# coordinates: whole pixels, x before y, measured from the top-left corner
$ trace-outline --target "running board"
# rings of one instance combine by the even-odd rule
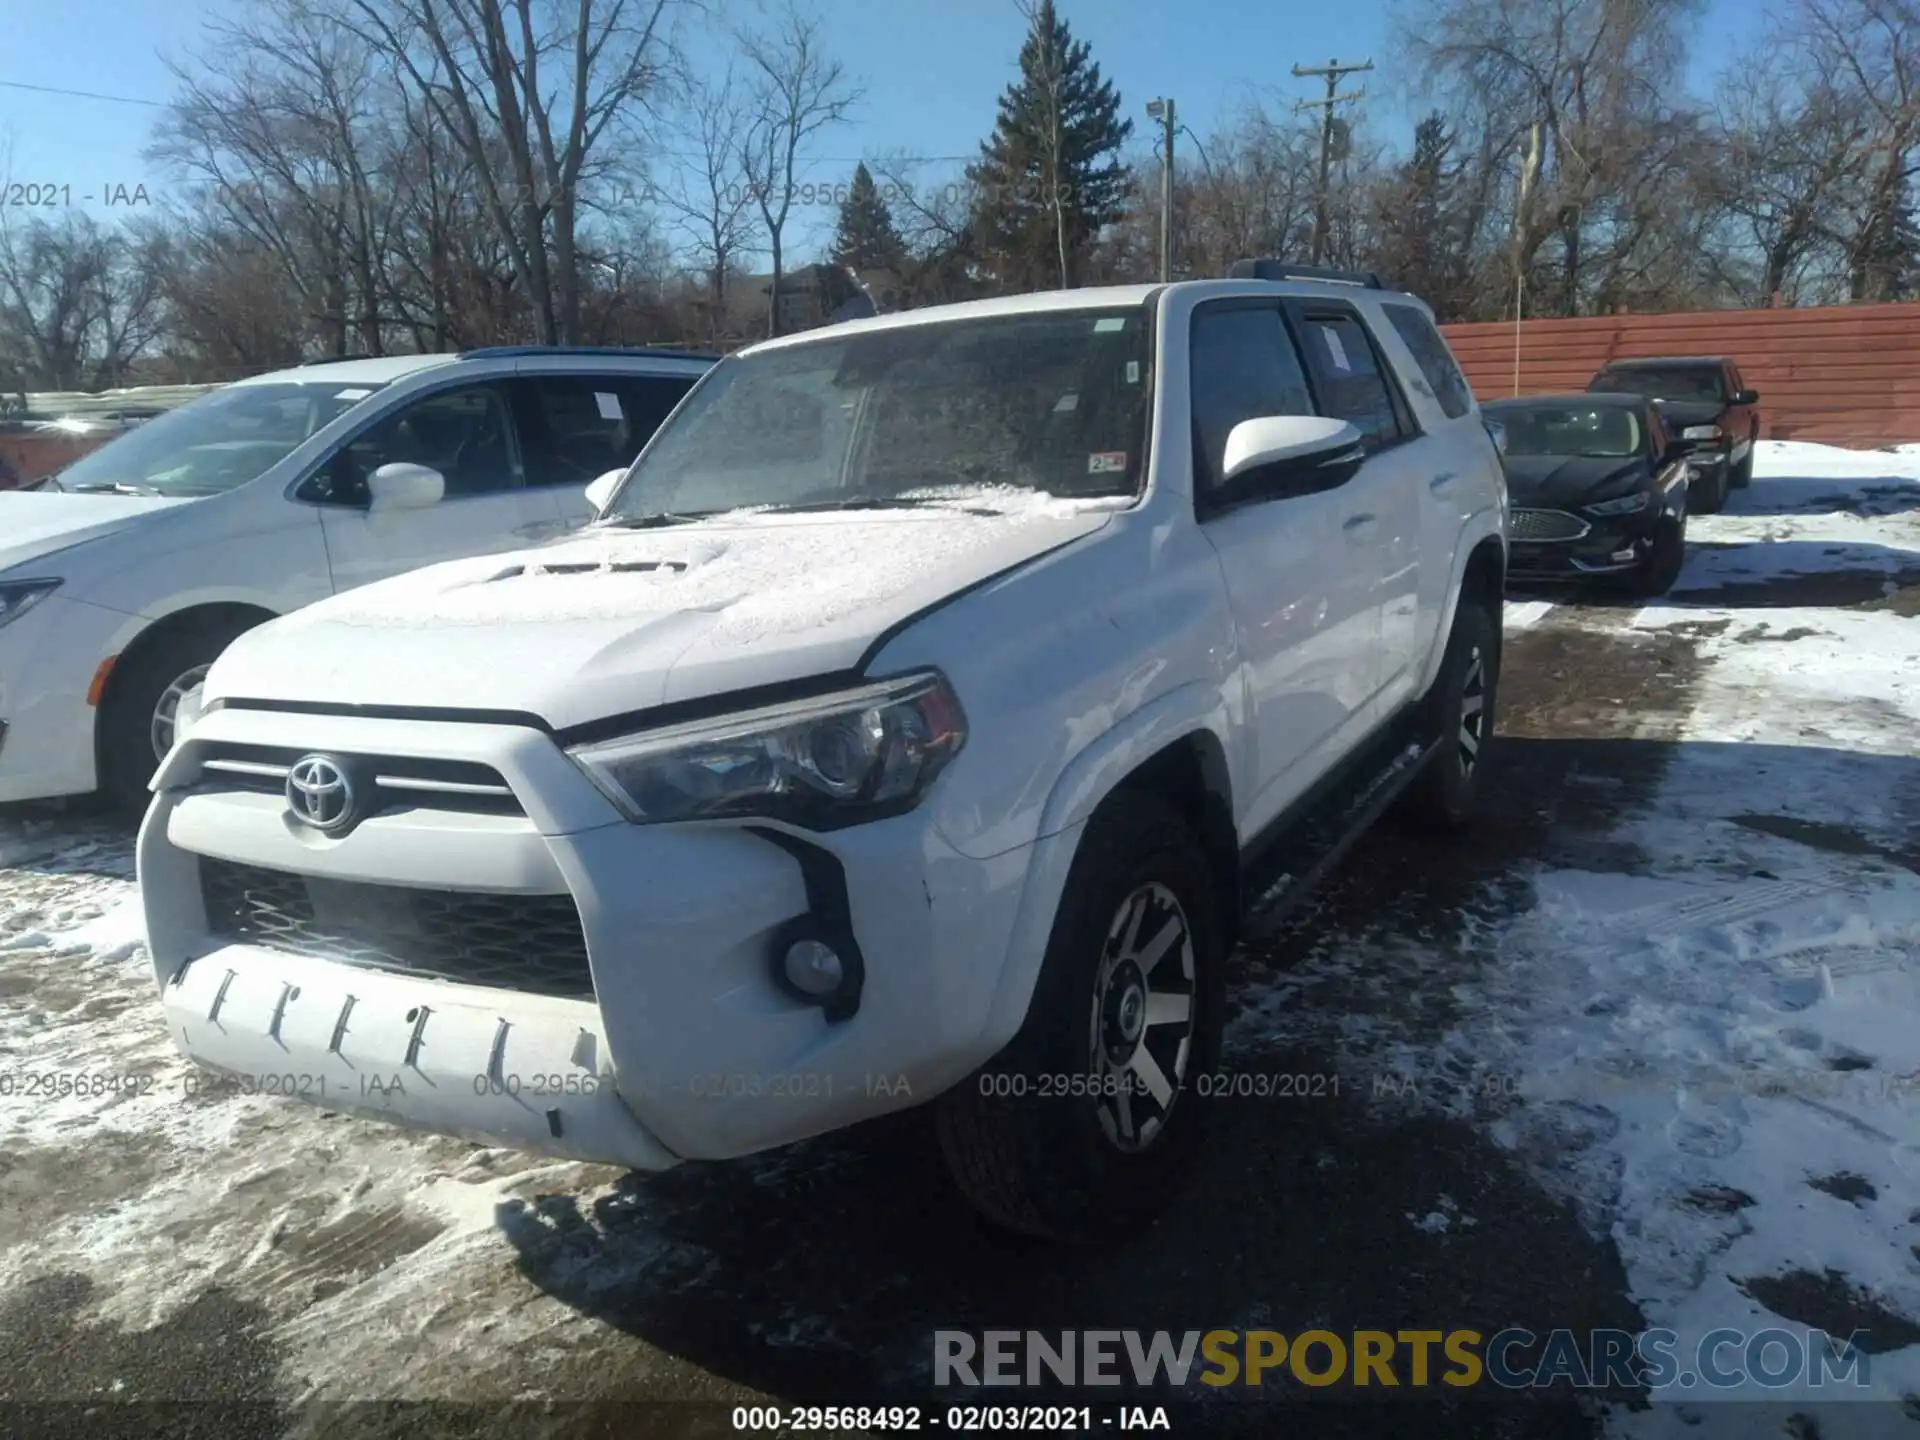
[[[1440,741],[1423,737],[1410,724],[1401,726],[1370,748],[1323,793],[1309,796],[1283,821],[1273,839],[1251,851],[1243,865],[1241,939],[1254,939],[1271,932],[1325,877],[1419,775],[1439,749]]]

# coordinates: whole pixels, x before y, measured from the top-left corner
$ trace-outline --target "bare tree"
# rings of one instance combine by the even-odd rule
[[[615,126],[650,105],[676,57],[668,24],[677,0],[336,0],[357,31],[407,78],[462,149],[527,300],[542,344],[573,340],[580,323],[579,223],[591,187],[618,174],[618,160],[603,143]]]
[[[0,213],[0,370],[11,371],[20,388],[95,389],[120,384],[158,330],[158,278],[165,242],[157,233],[144,236],[102,224],[78,211],[65,211],[58,222],[36,217],[22,224],[9,220],[10,207]]]
[[[781,334],[781,279],[783,275],[785,230],[796,197],[803,153],[810,141],[824,129],[843,121],[862,94],[838,61],[825,54],[818,20],[798,8],[786,8],[770,35],[743,34],[740,39],[753,90],[746,133],[740,149],[741,163],[767,235],[772,265],[767,333]]]
[[[670,215],[672,231],[682,238],[706,278],[710,337],[716,343],[726,330],[727,281],[748,241],[754,190],[743,158],[749,118],[731,65],[718,80],[695,82],[690,88],[685,112],[673,130],[692,146],[691,163],[658,197]]]
[[[1920,239],[1913,212],[1913,188],[1920,179],[1920,0],[1799,0],[1796,24],[1817,64],[1859,102],[1866,129],[1861,145],[1859,184],[1844,242],[1848,253],[1849,293],[1853,300],[1895,299],[1909,280],[1920,281]]]

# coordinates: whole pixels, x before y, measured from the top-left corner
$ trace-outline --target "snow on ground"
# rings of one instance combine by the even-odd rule
[[[1713,1400],[1789,1400],[1835,1435],[1855,1433],[1845,1401],[1920,1395],[1920,908],[1920,621],[1893,612],[1822,607],[1715,607],[1716,585],[1760,576],[1920,567],[1920,458],[1771,443],[1724,516],[1694,519],[1689,537],[1717,547],[1692,555],[1674,601],[1630,615],[1635,629],[1685,628],[1699,639],[1705,672],[1675,740],[1674,757],[1652,806],[1616,835],[1646,856],[1636,875],[1546,869],[1532,877],[1537,902],[1493,937],[1496,962],[1455,998],[1466,1018],[1436,1044],[1383,1051],[1390,1069],[1499,1077],[1440,1091],[1448,1108],[1484,1115],[1486,1093],[1516,1092],[1493,1131],[1622,1252],[1632,1295],[1651,1324],[1678,1332],[1680,1356],[1716,1327],[1877,1331],[1869,1390],[1690,1389],[1676,1382],[1655,1396],[1683,1403],[1616,1419],[1619,1435],[1750,1434],[1751,1414]],[[1623,734],[1652,733],[1624,716]]]

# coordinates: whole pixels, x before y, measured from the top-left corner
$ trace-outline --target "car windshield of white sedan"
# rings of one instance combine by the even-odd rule
[[[87,493],[106,492],[183,497],[205,496],[229,491],[259,476],[314,433],[374,392],[375,386],[332,383],[282,383],[229,386],[141,424],[60,471],[55,481],[62,491]]]
[[[1531,406],[1490,408],[1488,413],[1506,429],[1508,456],[1627,458],[1639,453],[1641,437],[1640,420],[1631,410],[1617,406]]]
[[[1141,307],[1119,311],[1068,310],[909,325],[814,340],[720,362],[649,446],[603,520],[617,524],[654,524],[725,512],[950,507],[1001,513],[1043,497],[1130,497],[1140,490],[1147,421],[1147,318]]]

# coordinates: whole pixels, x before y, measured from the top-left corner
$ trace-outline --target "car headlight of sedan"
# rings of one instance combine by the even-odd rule
[[[1717,440],[1723,438],[1724,432],[1719,425],[1710,424],[1685,427],[1682,431],[1681,438],[1688,440]]]
[[[0,627],[10,623],[31,608],[63,582],[56,578],[0,581]]]
[[[740,817],[775,819],[814,829],[835,828],[910,810],[967,740],[964,713],[943,676],[928,671],[827,695],[576,746],[568,753],[628,819],[641,825]]]
[[[1584,507],[1592,514],[1602,516],[1615,516],[1636,513],[1645,509],[1653,503],[1654,497],[1650,491],[1638,491],[1630,494]]]

